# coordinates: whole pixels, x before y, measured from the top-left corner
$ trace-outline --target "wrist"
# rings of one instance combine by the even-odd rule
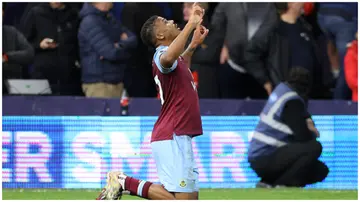
[[[194,42],[189,42],[191,43],[187,46],[191,49],[196,49],[197,48],[199,44],[198,44]]]
[[[185,26],[184,29],[185,30],[186,29],[190,29],[190,31],[193,31],[196,27],[197,24],[195,23],[191,23],[193,22],[188,21]]]

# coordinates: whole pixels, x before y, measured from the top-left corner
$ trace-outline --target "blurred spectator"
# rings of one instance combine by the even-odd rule
[[[310,16],[313,12],[314,14],[315,7],[315,3],[311,2],[304,2],[303,10],[304,16]]]
[[[314,34],[314,38],[319,42],[317,43],[321,46],[320,48],[324,49],[324,53],[326,53],[330,63],[331,68],[333,75],[334,78],[337,78],[339,74],[339,63],[338,54],[335,46],[332,41],[327,40],[327,37],[325,36],[323,31],[322,31],[318,22],[318,16],[319,4],[317,3],[306,2],[305,4],[304,2],[304,19],[311,25],[313,34]]]
[[[356,36],[356,40],[355,40],[350,44],[345,57],[345,77],[348,85],[352,91],[352,100],[356,102],[358,101],[358,48],[357,33]]]
[[[244,68],[244,50],[248,42],[254,35],[260,27],[267,26],[276,20],[276,13],[273,4],[269,3],[219,3],[212,17],[212,28],[211,32],[215,32],[224,37],[224,45],[220,57],[220,62],[222,65],[220,74],[221,98],[245,98],[250,96],[252,98],[266,98],[266,93],[264,90],[256,81],[252,76],[248,74]]]
[[[190,64],[191,69],[194,75],[194,79],[198,78],[197,82],[198,90],[198,94],[200,98],[220,98],[220,88],[218,78],[218,74],[220,66],[219,63],[219,57],[222,45],[222,36],[219,36],[216,32],[212,32],[212,30],[210,26],[208,13],[207,11],[209,6],[208,3],[199,3],[201,7],[205,9],[205,15],[202,24],[211,31],[208,35],[201,46],[195,51],[191,59]],[[193,3],[191,2],[186,2],[183,6],[183,14],[184,22],[187,22],[190,16],[191,11]],[[188,44],[191,42],[192,36],[192,34],[189,38]]]
[[[328,58],[322,56],[310,30],[310,26],[300,17],[303,9],[303,3],[287,3],[275,3],[277,10],[280,15],[275,26],[271,25],[271,29],[263,27],[257,32],[249,44],[245,53],[246,65],[247,69],[263,86],[270,95],[274,87],[285,79],[288,74],[290,67],[298,66],[308,69],[311,75],[312,91],[310,94],[311,98],[325,98],[329,92],[329,86],[332,80],[332,76],[325,60]]]
[[[343,65],[346,52],[346,44],[352,41],[355,34],[357,30],[357,17],[358,15],[357,2],[352,3],[346,2],[344,3],[319,3],[318,21],[322,29],[325,33],[329,40],[333,41],[336,46],[339,56],[340,70],[339,75],[334,93],[334,99],[349,99],[351,92],[346,83],[345,78]]]
[[[304,3],[303,12],[303,17],[306,21],[308,23],[311,25],[311,30],[313,35],[316,40],[320,37],[324,37],[325,39],[325,36],[323,32],[318,23],[317,12],[318,14],[318,4],[307,2]]]
[[[6,14],[7,15],[3,16],[3,24],[5,25],[9,25],[13,26],[18,29],[20,28],[19,26],[21,23],[21,14],[24,13],[25,10],[27,6],[27,3],[20,2],[22,3],[16,2],[9,2],[7,3],[6,4],[6,9],[3,8],[3,10]]]
[[[124,86],[123,81],[124,71],[131,55],[131,51],[136,47],[137,43],[136,36],[118,22],[116,20],[110,12],[113,6],[113,3],[107,3],[85,3],[80,13],[81,21],[78,34],[82,72],[82,87],[84,92],[87,97],[100,97],[104,98],[121,97]]]
[[[70,7],[62,3],[51,2],[53,3],[40,4],[31,8],[24,18],[23,32],[30,43],[31,43],[35,50],[35,57],[33,69],[30,74],[33,79],[46,79],[49,81],[53,93],[63,95],[74,94],[77,86],[72,85],[78,79],[74,77],[76,70],[75,65],[78,58],[77,36],[78,20],[77,12]]]
[[[129,67],[126,69],[125,76],[124,80],[127,91],[130,97],[155,97],[157,92],[152,74],[152,59],[154,51],[142,43],[138,43],[134,53],[131,58]],[[146,22],[147,19],[154,15],[162,16],[166,16],[166,10],[156,2],[140,3],[133,3],[128,2],[124,4],[121,18],[124,25],[126,27],[131,31],[139,38],[142,25]]]
[[[71,2],[67,3],[64,3],[67,5],[71,7],[78,12],[80,12],[80,11],[82,8],[84,3],[82,2]]]
[[[26,26],[27,20],[27,19],[29,15],[32,12],[29,12],[33,9],[32,8],[42,4],[45,5],[49,4],[47,3],[25,3],[25,7],[23,12],[22,13],[20,21],[18,26],[21,31],[24,32],[25,28],[26,30],[27,24]]]
[[[4,82],[8,79],[21,79],[22,77],[23,68],[27,67],[33,61],[34,57],[34,51],[32,47],[21,32],[19,32],[16,28],[12,26],[4,25],[2,32],[2,50],[3,54],[2,58],[3,68],[3,92],[5,95],[7,91],[5,87]],[[6,7],[3,3],[3,17],[4,15],[4,11]]]
[[[329,41],[324,33],[320,27],[318,21],[318,14],[319,4],[315,3],[305,2],[304,4],[303,13],[303,17],[305,21],[309,24],[310,24],[309,31],[311,31],[311,33],[314,39],[315,40],[319,50],[318,51],[324,62],[323,67],[329,67],[332,74],[333,80],[332,78],[331,88],[333,88],[334,87],[336,82],[335,78],[337,78],[339,70],[339,64],[338,57],[336,51],[336,49],[333,44]]]

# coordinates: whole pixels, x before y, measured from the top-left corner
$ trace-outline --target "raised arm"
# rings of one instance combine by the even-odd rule
[[[203,10],[200,6],[195,3],[193,6],[193,10],[190,19],[181,32],[176,38],[170,45],[165,53],[163,53],[160,57],[160,64],[165,68],[170,68],[172,67],[174,63],[184,51],[185,44],[186,44],[190,34],[195,29],[197,25],[201,23],[204,11]]]
[[[187,62],[191,62],[191,58],[194,52],[198,46],[202,44],[209,32],[210,31],[203,26],[199,24],[194,32],[192,40],[185,51],[183,52],[182,56]]]

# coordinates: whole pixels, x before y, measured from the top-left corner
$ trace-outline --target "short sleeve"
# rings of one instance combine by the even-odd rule
[[[154,55],[154,61],[156,65],[161,73],[166,74],[170,73],[175,70],[178,64],[177,59],[170,68],[165,68],[161,65],[160,60],[160,56],[167,51],[168,47],[166,46],[161,46],[159,47],[158,47]]]

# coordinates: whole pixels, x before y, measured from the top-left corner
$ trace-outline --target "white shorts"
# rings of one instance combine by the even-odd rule
[[[186,135],[178,136],[174,135],[173,140],[168,140],[152,142],[151,145],[153,156],[155,160],[156,165],[159,179],[161,183],[167,191],[171,192],[182,193],[190,193],[199,191],[198,184],[198,179],[199,175],[197,167],[195,161],[192,146],[192,138]]]

